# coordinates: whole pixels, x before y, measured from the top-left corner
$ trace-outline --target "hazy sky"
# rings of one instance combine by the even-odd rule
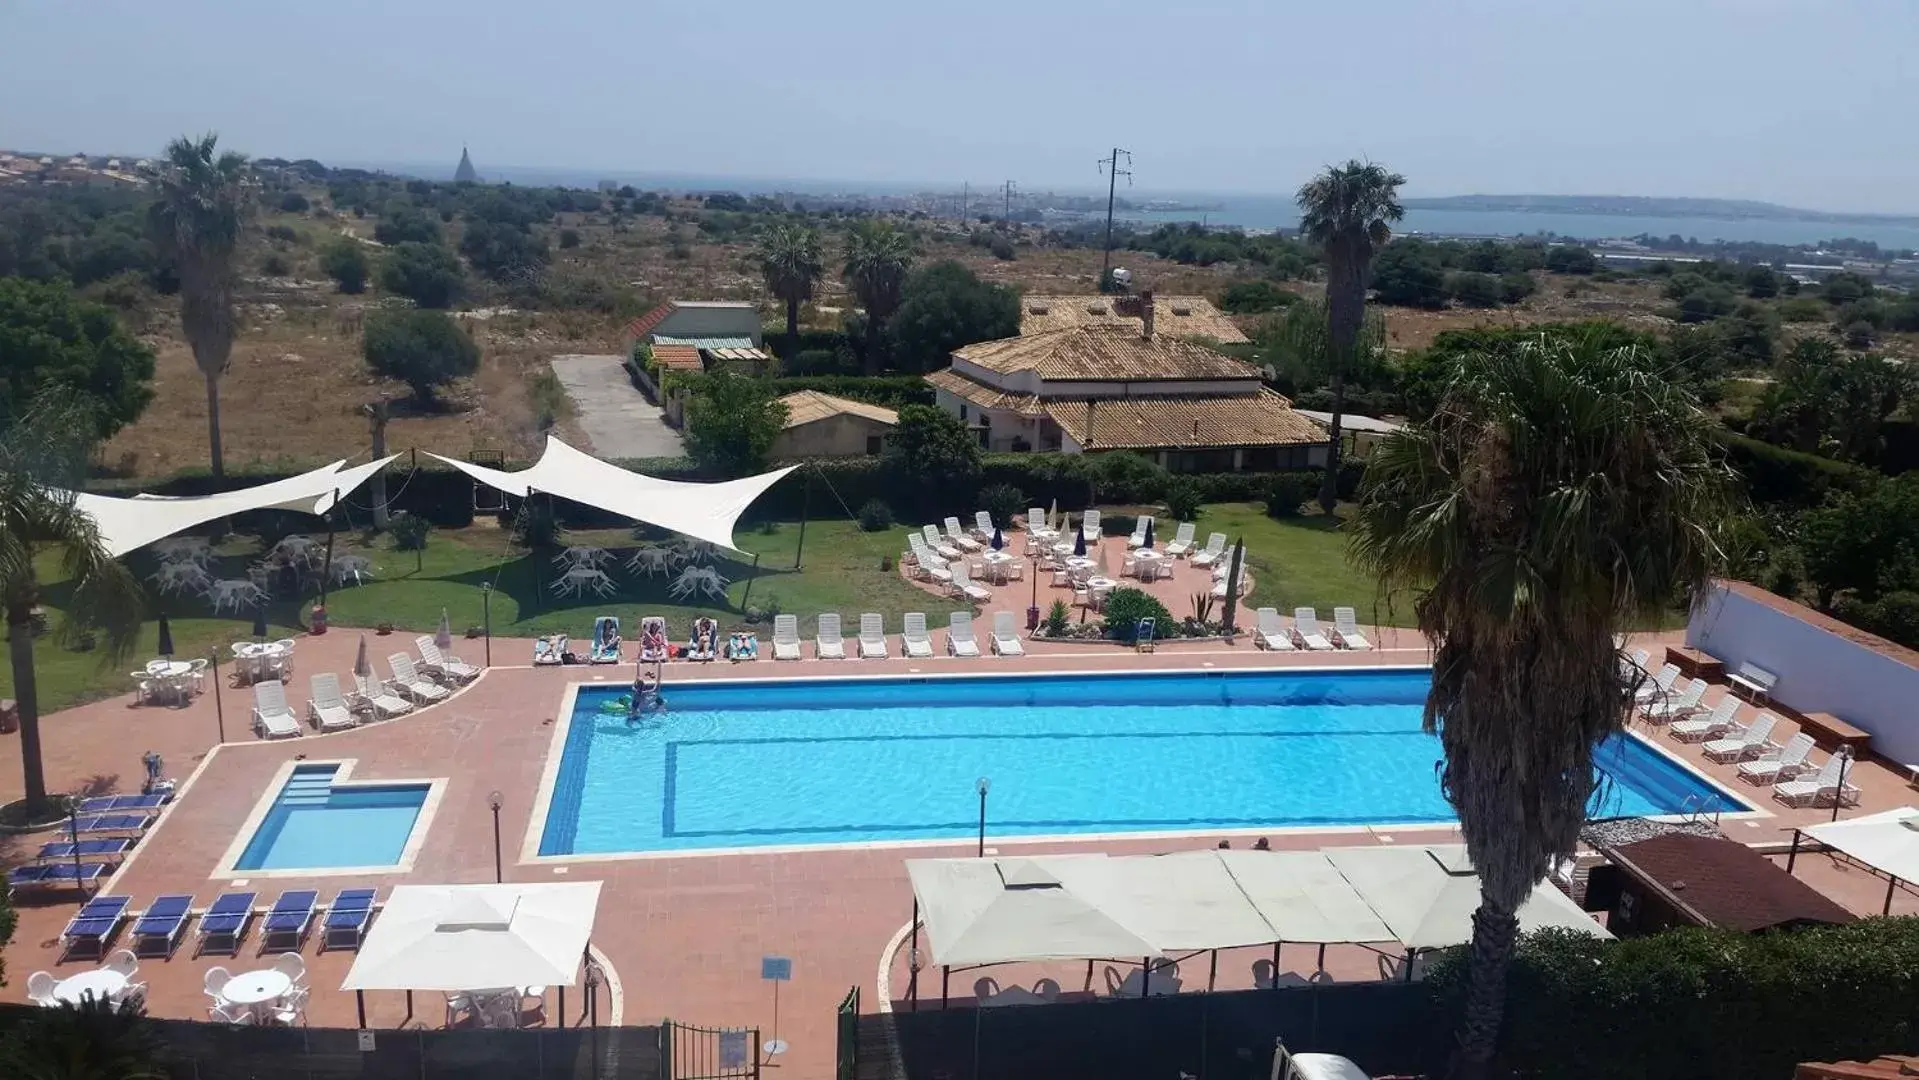
[[[1325,161],[1367,155],[1408,175],[1407,195],[1526,192],[1725,196],[1832,209],[1919,212],[1918,6],[1908,0],[1374,0],[1305,4],[1286,0],[969,0],[817,0],[813,3],[620,0],[330,0],[317,4],[199,0],[0,0],[0,146],[35,150],[151,153],[173,134],[211,130],[253,155],[453,165],[465,141],[478,163],[717,175],[960,183],[1066,189],[1100,185],[1094,162],[1116,143],[1134,151],[1137,191],[1288,192]]]

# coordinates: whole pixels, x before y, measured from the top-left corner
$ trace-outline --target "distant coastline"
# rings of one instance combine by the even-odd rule
[[[1702,218],[1814,222],[1838,224],[1919,225],[1919,215],[1874,214],[1820,211],[1755,201],[1703,198],[1598,195],[1580,196],[1535,195],[1467,195],[1446,197],[1405,199],[1401,201],[1408,210],[1561,214],[1603,216]]]

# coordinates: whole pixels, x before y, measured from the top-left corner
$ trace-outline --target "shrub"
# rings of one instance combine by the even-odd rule
[[[394,246],[383,259],[379,270],[379,283],[383,290],[411,299],[422,308],[448,308],[459,298],[463,284],[463,272],[457,257],[452,251],[437,243],[409,243]]]
[[[1828,458],[1784,448],[1742,435],[1727,433],[1723,438],[1728,462],[1742,478],[1750,498],[1758,505],[1781,504],[1804,508],[1819,506],[1831,492],[1860,490],[1871,483],[1873,474],[1859,467]]]
[[[980,490],[978,497],[979,507],[987,512],[996,526],[1005,529],[1011,528],[1015,515],[1022,513],[1027,509],[1025,492],[1009,484],[1000,483],[988,485]]]
[[[277,252],[270,252],[261,260],[260,269],[262,274],[269,277],[286,277],[290,272],[290,267],[286,259]]]
[[[289,226],[281,225],[274,225],[267,228],[264,233],[269,239],[286,244],[297,245],[301,240],[301,235],[295,230]]]
[[[284,193],[278,202],[278,206],[281,211],[291,213],[305,213],[310,207],[310,203],[306,196],[298,191]]]
[[[1128,642],[1135,640],[1140,619],[1154,618],[1156,633],[1164,637],[1177,627],[1169,612],[1157,599],[1137,588],[1123,587],[1114,589],[1107,598],[1104,616],[1104,632],[1107,637]]]
[[[860,528],[867,532],[879,532],[891,528],[896,523],[893,511],[887,502],[878,498],[872,498],[862,504],[858,511],[857,518]]]
[[[1105,536],[1130,536],[1134,531],[1138,523],[1137,515],[1125,514],[1103,514],[1100,519],[1101,533]]]
[[[1045,626],[1048,635],[1057,637],[1065,634],[1070,624],[1071,609],[1065,600],[1055,599],[1050,606],[1045,619]]]
[[[1202,504],[1202,500],[1199,485],[1188,476],[1176,476],[1169,481],[1163,494],[1163,500],[1168,516],[1176,521],[1191,521],[1196,517]]]
[[[320,268],[333,280],[341,293],[350,295],[362,293],[366,286],[370,271],[370,264],[362,244],[354,240],[342,237],[327,246],[320,254]]]
[[[1102,501],[1129,503],[1153,502],[1160,498],[1169,479],[1169,473],[1154,461],[1139,454],[1128,451],[1110,451],[1094,455],[1089,468],[1096,498]]]
[[[376,311],[366,319],[362,349],[369,368],[378,375],[406,382],[418,403],[433,404],[438,388],[455,378],[472,375],[478,369],[480,350],[464,330],[445,312],[422,309]]]
[[[1510,304],[1521,302],[1536,291],[1537,287],[1532,275],[1522,272],[1513,272],[1502,275],[1499,279],[1503,302]]]
[[[562,250],[579,248],[581,240],[580,233],[574,229],[568,228],[560,230],[558,238],[558,245]]]
[[[1298,296],[1281,288],[1271,281],[1261,279],[1234,283],[1221,293],[1219,305],[1222,311],[1235,314],[1259,314],[1273,311],[1290,305],[1298,301]]]
[[[412,551],[423,550],[427,545],[428,535],[432,527],[428,519],[406,512],[401,512],[389,518],[388,531],[396,551]]]
[[[1845,325],[1842,335],[1848,349],[1863,350],[1870,348],[1878,338],[1878,330],[1868,321],[1861,319]]]
[[[1494,307],[1500,304],[1502,297],[1501,281],[1489,274],[1470,272],[1450,274],[1446,281],[1446,291],[1459,303],[1472,307]]]
[[[1822,300],[1811,296],[1797,296],[1778,301],[1775,309],[1781,320],[1790,323],[1814,323],[1827,321],[1829,314],[1829,308]]]
[[[1545,268],[1555,273],[1576,274],[1592,274],[1598,268],[1596,256],[1589,250],[1583,247],[1571,245],[1555,245],[1547,250],[1545,257]]]
[[[1268,516],[1276,518],[1285,518],[1301,516],[1303,504],[1316,497],[1323,473],[1309,472],[1275,474],[1270,480],[1263,498]]]

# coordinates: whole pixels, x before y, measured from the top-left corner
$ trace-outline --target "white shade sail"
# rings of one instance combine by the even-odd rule
[[[396,886],[366,936],[341,988],[345,990],[482,990],[529,985],[574,986],[595,919],[601,882],[432,886]]]
[[[1393,933],[1333,864],[1325,851],[1268,852],[1233,850],[1209,852],[1227,867],[1242,892],[1273,930],[1272,940],[1308,943],[1357,943],[1395,940]]]
[[[1167,952],[1184,952],[1270,943],[1279,935],[1248,898],[1221,857],[1232,852],[1204,850],[1155,856],[1120,857],[1066,866],[1059,871],[1063,880],[1100,900],[1103,908],[1128,927]]]
[[[908,860],[906,864],[930,942],[933,963],[943,966],[967,966],[1014,960],[1056,960],[1162,956],[1162,951],[1103,911],[1096,899],[1082,896],[1064,883],[1061,875],[1072,876],[1065,864],[1080,861],[1105,862],[1105,855],[1080,855],[1003,859],[950,859]]]
[[[716,483],[694,483],[664,480],[629,471],[584,453],[549,435],[544,454],[534,466],[512,473],[431,454],[480,482],[520,498],[536,491],[591,506],[734,550],[733,531],[738,518],[753,501],[797,466],[791,466],[752,477]]]
[[[1444,948],[1469,942],[1472,936],[1471,916],[1480,903],[1480,883],[1462,845],[1325,848],[1325,852],[1332,863],[1392,932],[1390,937],[1411,950]],[[1613,936],[1555,886],[1542,882],[1521,906],[1518,915],[1521,933],[1551,926],[1577,930],[1600,938]]]
[[[396,457],[392,456],[344,470],[344,459],[293,477],[256,486],[203,496],[175,497],[140,495],[128,498],[74,492],[75,506],[93,518],[109,553],[117,557],[164,538],[222,518],[254,510],[277,509],[322,515]]]
[[[1812,826],[1803,830],[1804,834],[1895,878],[1911,882],[1919,881],[1919,807],[1907,806],[1855,818]]]

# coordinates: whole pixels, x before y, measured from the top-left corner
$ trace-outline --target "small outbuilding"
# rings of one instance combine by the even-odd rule
[[[1709,926],[1749,933],[1853,922],[1856,916],[1752,848],[1727,838],[1684,833],[1672,833],[1602,850],[1611,865],[1594,868],[1588,887],[1589,898],[1601,892],[1612,894],[1608,927],[1621,936],[1653,933],[1676,926]]]

